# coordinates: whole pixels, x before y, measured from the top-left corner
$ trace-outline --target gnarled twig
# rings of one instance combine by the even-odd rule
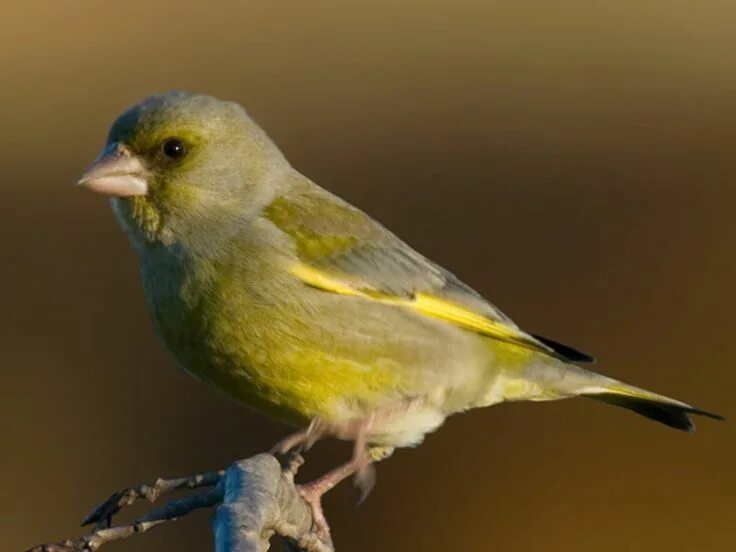
[[[95,523],[92,533],[78,538],[32,548],[27,552],[84,552],[96,550],[105,543],[126,538],[136,533],[141,533],[168,521],[173,521],[197,509],[217,506],[213,522],[216,552],[267,552],[272,535],[278,535],[286,539],[290,548],[307,552],[333,552],[332,540],[320,536],[314,531],[311,508],[300,495],[294,482],[294,475],[302,462],[301,457],[295,456],[286,468],[282,468],[277,459],[268,453],[236,462],[223,472],[211,472],[190,477],[155,481],[154,485],[142,485],[115,493],[85,518],[84,524]],[[206,491],[173,501],[128,524],[110,526],[111,518],[125,507],[141,497],[153,501],[162,494],[179,489],[193,489],[203,487],[214,487]]]
[[[111,518],[125,507],[130,505],[142,497],[152,503],[162,495],[177,490],[217,486],[226,471],[220,470],[181,478],[167,479],[158,478],[153,485],[144,484],[113,493],[106,501],[96,507],[82,522],[82,527],[94,523],[96,529],[110,526]]]

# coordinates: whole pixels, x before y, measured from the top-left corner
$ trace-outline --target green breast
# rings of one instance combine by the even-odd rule
[[[268,416],[290,423],[302,425],[315,417],[327,419],[356,415],[384,396],[384,391],[395,386],[398,368],[391,360],[366,352],[365,359],[348,343],[342,343],[328,330],[315,323],[313,306],[306,301],[304,294],[315,293],[274,265],[279,259],[254,258],[258,253],[239,251],[236,258],[189,258],[166,250],[142,257],[142,271],[145,293],[156,329],[184,369],[198,378],[212,384],[225,393]]]

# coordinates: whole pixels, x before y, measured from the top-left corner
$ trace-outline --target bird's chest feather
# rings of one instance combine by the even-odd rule
[[[286,299],[295,295],[288,287],[299,282],[281,281],[278,270],[263,262],[237,263],[220,258],[194,259],[172,255],[158,255],[142,260],[142,274],[146,298],[155,327],[169,349],[187,372],[262,412],[291,422],[302,423],[315,416],[325,416],[337,395],[344,395],[344,390],[320,383],[326,381],[313,372],[324,368],[323,363],[304,341],[309,341],[309,320],[304,315],[304,307]]]

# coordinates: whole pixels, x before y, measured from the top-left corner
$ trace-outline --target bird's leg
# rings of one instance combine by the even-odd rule
[[[372,424],[372,418],[360,424],[354,443],[353,456],[349,461],[328,472],[312,482],[298,486],[298,490],[306,502],[312,507],[313,521],[318,533],[324,537],[329,537],[330,530],[321,505],[322,496],[342,481],[356,473],[356,483],[361,489],[361,501],[365,498],[375,482],[375,477],[371,464],[374,459],[367,447],[366,440],[366,435]]]
[[[322,508],[321,501],[323,495],[345,479],[356,473],[358,473],[370,465],[371,459],[367,451],[364,450],[362,454],[341,465],[315,480],[309,483],[297,487],[303,499],[312,507],[313,521],[319,535],[327,538],[330,534],[330,530]]]
[[[303,429],[290,434],[276,443],[270,450],[271,454],[278,455],[283,455],[295,448],[300,446],[305,442],[308,431],[308,429]]]
[[[297,453],[308,450],[314,445],[314,443],[324,435],[325,431],[324,424],[317,419],[313,419],[310,423],[308,427],[293,433],[276,443],[271,450],[272,454],[282,455],[298,447]]]

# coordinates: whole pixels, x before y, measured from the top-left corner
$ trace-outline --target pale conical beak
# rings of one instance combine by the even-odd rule
[[[109,145],[82,176],[76,185],[78,185],[99,193],[116,197],[126,197],[147,195],[148,189],[148,179],[150,175],[138,158],[124,145],[114,143]]]

